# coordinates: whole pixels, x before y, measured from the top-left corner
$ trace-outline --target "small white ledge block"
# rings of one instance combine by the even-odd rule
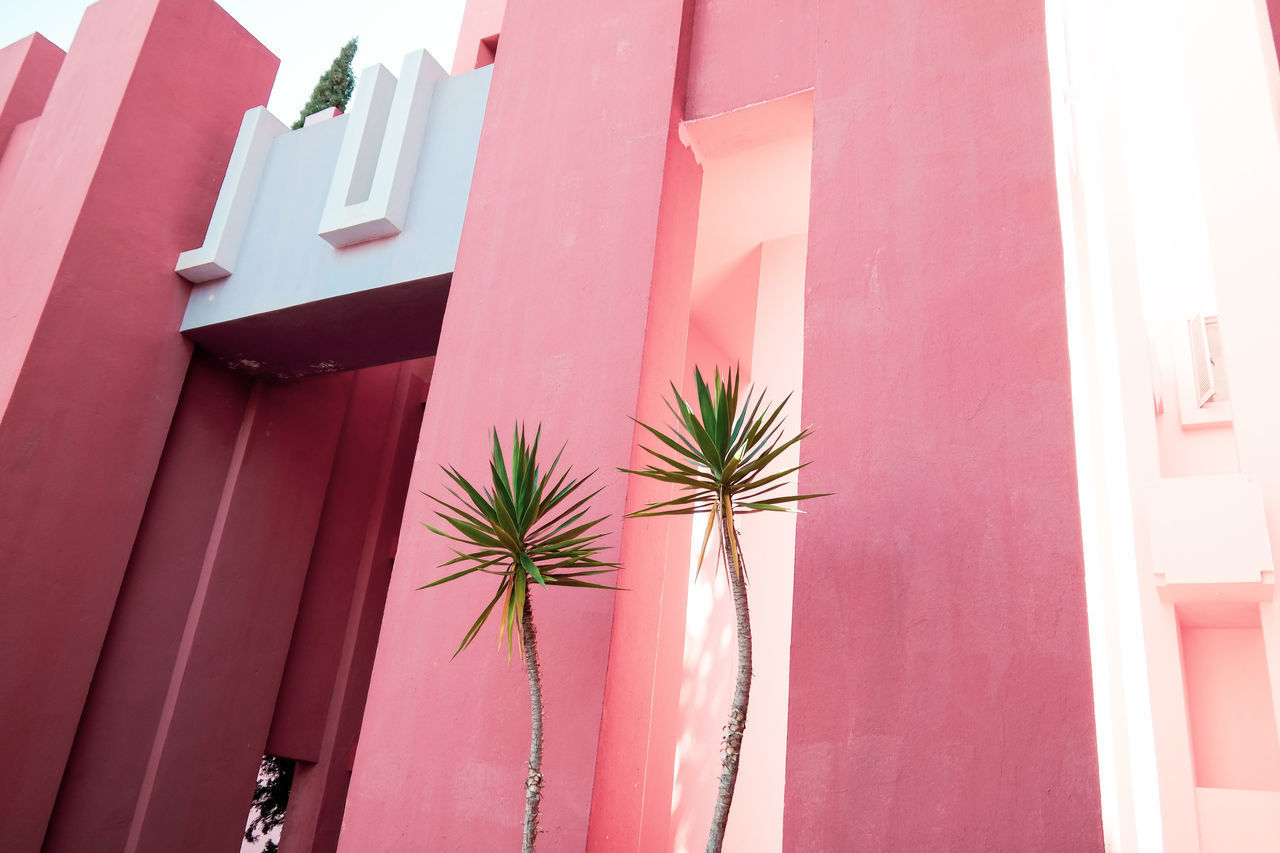
[[[309,127],[342,114],[337,107],[330,107],[316,112],[305,117],[303,124],[304,127]]]
[[[200,248],[180,253],[175,270],[188,281],[199,284],[231,275],[240,249],[263,171],[273,140],[289,129],[263,107],[255,107],[245,113],[203,244]]]
[[[1261,488],[1242,474],[1165,478],[1153,482],[1147,491],[1148,531],[1154,578],[1159,599],[1166,602],[1203,601],[1270,601],[1274,590],[1274,569]]]
[[[333,177],[318,228],[319,235],[336,248],[397,234],[402,230],[423,141],[434,85],[449,75],[424,49],[406,55],[398,82],[383,65],[374,66],[362,72],[352,102]]]

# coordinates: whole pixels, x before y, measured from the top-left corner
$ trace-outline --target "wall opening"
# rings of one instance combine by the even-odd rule
[[[476,69],[491,65],[495,62],[498,49],[498,45],[500,34],[494,34],[480,39],[475,65]]]
[[[812,92],[805,92],[681,125],[681,138],[690,146],[703,169],[691,297],[683,394],[693,394],[695,365],[705,374],[739,368],[744,389],[751,382],[775,402],[792,393],[786,408],[788,431],[799,430],[803,351],[803,310],[812,142]],[[781,850],[795,525],[794,514],[761,513],[738,518],[749,583],[754,654],[752,694],[737,786],[726,841],[726,849]],[[716,545],[710,545],[699,578],[693,572],[708,519],[695,516],[690,531],[690,566],[672,804],[670,851],[699,851],[705,843],[721,769],[721,737],[731,699],[737,659],[733,604]],[[795,447],[782,466],[798,465],[799,449]]]
[[[1179,636],[1196,787],[1217,788],[1280,792],[1280,748],[1258,604],[1244,603],[1233,605],[1214,603],[1178,607]]]
[[[278,848],[285,817],[296,764],[293,760],[272,755],[264,755],[257,777],[241,851],[265,851],[271,853]]]

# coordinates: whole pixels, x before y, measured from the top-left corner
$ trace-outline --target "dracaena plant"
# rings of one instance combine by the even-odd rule
[[[534,851],[542,786],[541,766],[543,722],[541,676],[531,597],[534,587],[617,588],[587,579],[617,570],[617,564],[602,559],[604,533],[594,532],[605,516],[590,518],[589,502],[600,490],[585,493],[584,485],[592,474],[574,479],[567,468],[557,476],[560,452],[545,470],[538,465],[540,426],[530,445],[523,427],[516,427],[512,440],[509,466],[496,431],[492,435],[489,484],[476,487],[453,467],[442,469],[456,487],[447,488],[452,501],[428,495],[440,507],[436,512],[449,529],[426,525],[433,532],[460,545],[451,548],[455,556],[440,567],[464,566],[459,570],[425,585],[422,590],[480,573],[497,580],[496,592],[465,634],[454,657],[474,640],[495,608],[499,611],[499,639],[506,644],[509,665],[513,648],[518,649],[526,666],[531,696],[531,744],[526,788],[522,851]]]
[[[628,517],[678,515],[708,512],[708,520],[697,564],[699,572],[713,531],[718,526],[735,611],[738,659],[735,687],[724,742],[721,779],[706,850],[711,853],[721,850],[737,777],[749,701],[752,660],[752,642],[748,603],[746,568],[734,519],[739,514],[767,511],[793,511],[793,504],[822,494],[788,494],[789,478],[808,463],[776,470],[779,457],[809,434],[809,428],[787,438],[782,411],[790,396],[772,406],[750,388],[742,401],[737,369],[722,379],[718,369],[710,386],[695,367],[696,400],[686,402],[672,383],[672,400],[666,402],[676,422],[662,429],[637,421],[660,444],[642,447],[655,461],[643,468],[622,470],[679,487],[679,496],[646,506]]]

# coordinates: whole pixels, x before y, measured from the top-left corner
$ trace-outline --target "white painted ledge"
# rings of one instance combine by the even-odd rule
[[[420,154],[435,84],[449,75],[424,49],[406,55],[398,82],[382,64],[362,71],[353,99],[335,169],[318,228],[319,235],[336,248],[397,234],[402,230]]]
[[[305,116],[303,127],[310,127],[314,125],[338,116],[342,114],[338,108],[334,107],[330,107]]]
[[[255,107],[245,113],[203,244],[200,248],[180,253],[175,270],[187,280],[197,284],[227,277],[232,273],[243,239],[258,187],[273,140],[289,128],[263,107]]]
[[[1241,474],[1162,478],[1151,483],[1146,494],[1148,531],[1155,585],[1160,600],[1169,603],[1200,601],[1268,601],[1273,600],[1275,576],[1261,488]]]

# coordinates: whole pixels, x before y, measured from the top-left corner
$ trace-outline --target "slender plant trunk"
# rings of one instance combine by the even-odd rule
[[[752,641],[745,581],[734,545],[735,538],[730,532],[733,520],[729,497],[722,497],[716,506],[735,611],[738,654],[738,667],[734,693],[726,730],[722,772],[716,804],[707,846],[707,853],[720,853],[723,842],[738,773],[741,745],[745,730],[750,690],[752,663]]]
[[[542,786],[541,762],[542,756],[543,713],[540,668],[530,597],[526,595],[522,620],[522,633],[524,648],[524,657],[528,676],[531,698],[531,742],[526,785],[526,803],[523,833],[522,853],[533,853],[535,848]]]

